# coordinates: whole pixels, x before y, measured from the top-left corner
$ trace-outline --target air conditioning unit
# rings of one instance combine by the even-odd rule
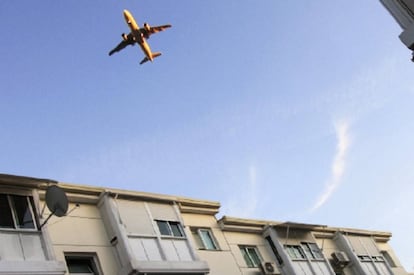
[[[260,266],[262,271],[264,275],[270,275],[281,274],[276,265],[274,262],[262,262]]]
[[[333,259],[333,264],[337,266],[344,267],[350,263],[350,261],[346,253],[341,251],[336,251],[338,252],[333,252],[331,255]]]

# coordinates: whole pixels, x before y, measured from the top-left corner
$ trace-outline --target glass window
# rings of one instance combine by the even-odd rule
[[[306,259],[304,253],[299,245],[287,245],[286,244],[285,249],[287,253],[290,257],[292,259],[297,260]]]
[[[368,255],[358,255],[359,260],[363,262],[371,261],[371,257]]]
[[[199,232],[201,239],[202,240],[204,245],[206,249],[211,250],[217,250],[217,247],[214,241],[211,231],[207,229],[200,229]]]
[[[372,259],[376,262],[384,262],[385,261],[383,256],[372,256]]]
[[[304,249],[305,253],[309,259],[322,259],[324,258],[322,253],[316,243],[302,243],[303,251]]]
[[[240,246],[240,250],[246,263],[248,267],[259,267],[262,260],[256,247],[254,246]]]
[[[159,228],[161,236],[162,235],[172,235],[167,221],[157,221],[158,228]]]
[[[181,225],[179,222],[168,221],[164,221],[156,220],[161,235],[168,236],[183,237],[184,235]]]
[[[1,213],[0,218],[0,227],[6,228],[25,229],[36,229],[33,208],[33,202],[31,198],[26,196],[0,194],[0,209]]]
[[[0,227],[5,228],[14,228],[14,223],[11,210],[9,201],[8,196],[4,194],[0,194],[0,214],[1,212],[0,219]]]
[[[94,275],[98,275],[102,274],[99,271],[97,262],[96,257],[95,255],[77,255],[73,254],[75,255],[65,255],[66,264],[69,272],[69,274],[75,274]]]
[[[198,248],[202,249],[211,250],[218,250],[219,248],[216,242],[212,232],[210,229],[204,228],[192,228],[191,230],[196,243],[198,247]]]
[[[176,222],[169,222],[169,224],[171,228],[173,235],[173,236],[178,237],[183,237],[183,233],[182,232],[180,223]]]
[[[280,255],[276,248],[276,247],[273,241],[270,236],[267,236],[266,239],[268,242],[277,260],[279,265],[283,265],[283,260]]]
[[[194,238],[196,244],[199,249],[205,249],[205,246],[202,240],[200,235],[199,234],[197,229],[192,229],[192,234]]]
[[[9,197],[11,197],[14,203],[16,218],[16,224],[18,228],[35,228],[32,215],[32,211],[29,205],[28,197],[22,196],[13,195]]]

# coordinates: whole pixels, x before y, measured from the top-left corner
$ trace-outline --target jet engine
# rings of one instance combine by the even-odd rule
[[[121,35],[124,41],[127,42],[128,40],[128,36],[124,33],[121,34]]]
[[[149,32],[151,28],[149,24],[145,22],[144,25],[145,30],[148,32]]]

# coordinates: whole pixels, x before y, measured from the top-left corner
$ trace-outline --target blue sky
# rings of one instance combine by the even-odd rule
[[[0,49],[0,117],[1,173],[50,178],[58,181],[179,195],[222,202],[222,214],[252,218],[303,222],[390,231],[393,235],[391,244],[407,270],[414,271],[411,245],[414,241],[411,229],[414,225],[412,216],[414,185],[414,126],[413,119],[414,81],[410,53],[398,39],[401,30],[379,1],[254,1],[250,0],[206,1],[15,1],[0,1],[0,29],[3,39]],[[152,50],[164,53],[152,63],[139,65],[143,55],[136,45],[108,58],[108,52],[121,40],[120,33],[128,31],[122,15],[123,8],[130,10],[140,25],[145,21],[153,25],[170,23],[174,27],[149,39]]]

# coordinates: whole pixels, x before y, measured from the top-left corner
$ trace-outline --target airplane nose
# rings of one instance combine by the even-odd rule
[[[128,10],[124,10],[123,12],[125,20],[126,20],[127,24],[129,24],[133,21],[133,17],[129,11]]]
[[[126,18],[130,18],[132,16],[130,12],[128,10],[124,10],[123,13],[124,17]]]

